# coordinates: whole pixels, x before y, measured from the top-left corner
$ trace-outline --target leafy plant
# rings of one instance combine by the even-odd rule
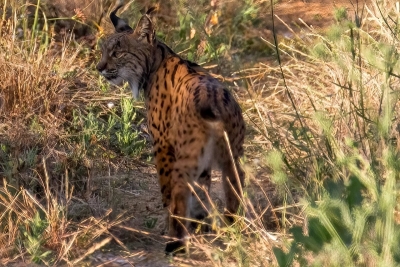
[[[36,212],[34,216],[29,220],[26,221],[24,226],[21,226],[20,230],[22,233],[21,240],[27,252],[31,257],[32,262],[37,263],[41,263],[46,262],[50,259],[52,252],[51,250],[46,250],[45,245],[47,240],[46,230],[50,223],[46,220],[41,218],[39,212]]]
[[[135,101],[130,98],[123,98],[121,101],[121,113],[122,111],[121,118],[120,116],[118,122],[119,129],[115,131],[118,146],[122,153],[129,156],[132,155],[136,155],[140,153],[143,149],[145,145],[145,140],[140,138],[138,130],[133,130],[132,123],[135,122],[137,115],[134,108],[133,101]],[[140,124],[140,121],[137,123]]]
[[[141,121],[137,119],[137,114],[131,97],[126,97],[121,99],[119,109],[116,110],[112,108],[107,110],[107,115],[105,116],[99,108],[93,107],[91,111],[86,114],[88,115],[82,115],[78,109],[73,112],[73,117],[72,124],[74,131],[72,135],[73,138],[78,137],[81,152],[77,155],[92,155],[96,154],[101,144],[105,143],[117,148],[121,153],[127,156],[134,156],[139,155],[145,146],[145,140],[139,135],[139,131],[132,127],[133,123],[141,124]]]
[[[84,116],[80,110],[74,110],[72,114],[73,115],[72,119],[71,128],[72,132],[71,133],[72,140],[78,141],[78,146],[79,150],[74,153],[81,157],[87,154],[93,154],[97,149],[97,141],[105,138],[102,129],[102,123],[98,115],[94,111],[90,111]]]
[[[144,223],[146,228],[151,229],[152,229],[156,226],[157,220],[157,218],[156,218],[149,217],[145,219]]]
[[[333,182],[326,186],[326,194],[321,201],[306,203],[307,228],[305,235],[302,228],[297,226],[290,229],[293,239],[289,250],[286,254],[282,249],[274,247],[274,253],[280,266],[291,266],[295,260],[302,266],[307,266],[311,264],[315,266],[342,266],[365,265],[370,261],[390,266],[395,266],[400,263],[398,256],[400,252],[397,245],[400,241],[400,226],[393,223],[393,210],[395,206],[395,201],[386,202],[388,192],[382,190],[388,190],[387,185],[381,186],[372,183],[368,185],[363,184],[367,178],[372,182],[374,177],[359,177],[353,173],[347,183]],[[357,169],[355,160],[349,163],[349,167]],[[394,181],[385,181],[389,183]]]

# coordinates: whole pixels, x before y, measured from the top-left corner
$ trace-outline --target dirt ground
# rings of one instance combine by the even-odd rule
[[[364,3],[367,3],[371,1],[338,0],[334,1],[324,0],[282,0],[277,3],[274,8],[274,13],[276,17],[275,24],[275,29],[278,34],[290,37],[290,31],[288,25],[293,31],[298,32],[307,27],[302,22],[302,21],[309,27],[319,30],[323,30],[335,21],[333,11],[334,13],[335,8],[345,7],[349,18],[354,18],[355,12],[362,13]],[[271,23],[269,20],[269,28],[271,31]]]
[[[164,250],[167,239],[163,234],[165,230],[165,211],[162,206],[161,201],[161,195],[159,190],[155,168],[150,165],[148,166],[134,168],[128,173],[93,178],[93,184],[97,186],[97,190],[102,190],[102,185],[107,189],[111,183],[113,186],[113,193],[107,199],[113,198],[112,203],[118,203],[119,212],[123,211],[133,216],[123,225],[131,229],[115,229],[113,233],[130,249],[129,253],[121,248],[117,244],[109,246],[106,249],[98,251],[79,264],[79,266],[136,266],[145,267],[190,266],[200,265],[203,266],[210,266],[210,262],[206,260],[196,261],[196,251],[193,252],[190,259],[183,257],[176,257],[172,258],[165,255]],[[211,197],[219,207],[223,207],[223,200],[221,196],[222,189],[221,176],[219,172],[213,172],[213,183]],[[97,192],[103,196],[100,198],[93,197],[89,202],[92,210],[97,207],[98,212],[103,213],[111,204],[101,203],[105,193]]]

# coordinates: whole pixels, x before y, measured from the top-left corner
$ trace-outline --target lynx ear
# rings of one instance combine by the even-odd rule
[[[146,15],[147,15],[151,16],[153,12],[154,12],[158,10],[158,6],[153,6],[151,7],[147,10]]]
[[[115,28],[116,32],[128,32],[132,33],[133,31],[133,29],[123,20],[116,15],[116,13],[123,5],[122,1],[120,1],[120,2],[117,6],[110,14],[110,18]]]
[[[143,15],[139,21],[137,26],[135,29],[134,33],[137,37],[139,40],[143,40],[149,42],[147,43],[153,44],[155,37],[155,32],[153,23],[150,16],[152,12],[153,12],[158,8],[156,7],[153,7],[149,8],[145,15]]]

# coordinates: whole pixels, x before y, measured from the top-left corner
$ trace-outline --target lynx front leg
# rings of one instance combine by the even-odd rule
[[[190,190],[187,181],[188,179],[187,174],[184,173],[177,168],[172,171],[172,178],[171,183],[172,187],[171,198],[171,202],[169,206],[169,236],[178,239],[167,243],[165,250],[167,254],[172,253],[180,252],[184,252],[185,242],[184,238],[187,234],[187,226],[188,224],[186,219],[183,219],[188,217],[188,207],[189,199],[191,196]]]
[[[159,180],[159,183],[162,195],[162,200],[164,208],[169,207],[171,200],[171,176],[175,159],[173,148],[170,146],[163,146],[164,148],[160,145],[154,144],[154,153],[157,172]]]

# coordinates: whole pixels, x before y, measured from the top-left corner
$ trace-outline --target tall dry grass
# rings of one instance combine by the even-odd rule
[[[109,228],[126,220],[129,216],[122,219],[118,216],[109,219],[110,211],[94,218],[93,214],[79,221],[71,220],[70,209],[78,202],[76,176],[79,171],[86,173],[92,166],[83,146],[79,132],[85,127],[85,117],[90,112],[86,107],[96,98],[100,111],[108,102],[120,99],[120,95],[103,98],[102,92],[98,90],[99,81],[92,73],[91,66],[94,54],[84,45],[78,44],[72,35],[66,35],[60,39],[54,39],[50,32],[51,25],[40,7],[34,3],[23,5],[18,1],[6,1],[2,7],[0,39],[0,169],[2,184],[0,191],[0,264],[6,266],[13,263],[35,263],[55,266],[61,264],[76,265],[89,254],[99,249],[113,240],[124,247],[121,241],[109,232]],[[84,118],[74,116],[78,111]]]
[[[274,248],[279,266],[287,266],[296,262],[301,265],[332,266],[338,264],[342,266],[396,266],[399,262],[398,242],[399,238],[398,204],[399,164],[399,112],[398,75],[399,71],[397,23],[399,19],[398,3],[394,1],[374,2],[361,6],[354,16],[341,9],[335,10],[336,23],[322,34],[307,26],[293,41],[281,40],[278,44],[280,58],[277,65],[261,63],[258,68],[245,70],[250,84],[247,114],[255,124],[256,136],[254,146],[258,148],[265,164],[271,171],[271,179],[283,195],[285,211],[303,216],[304,226],[289,229],[291,242],[282,250]],[[301,210],[292,208],[292,204],[301,204]],[[266,40],[266,44],[274,47],[277,43]]]

